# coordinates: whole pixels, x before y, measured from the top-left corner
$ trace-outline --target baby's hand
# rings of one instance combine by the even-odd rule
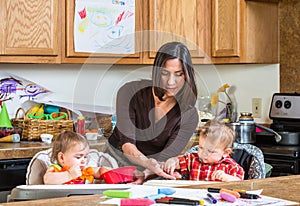
[[[218,171],[214,171],[212,175],[212,180],[218,180],[225,181],[223,180],[225,175],[226,175],[224,171],[222,170],[216,170]]]
[[[213,171],[212,178],[214,180],[219,180],[225,182],[237,180],[238,180],[240,179],[236,177],[225,173],[223,170],[218,170],[214,172]]]
[[[70,179],[74,179],[81,176],[82,174],[82,173],[81,169],[79,165],[73,165],[68,171],[70,178]]]

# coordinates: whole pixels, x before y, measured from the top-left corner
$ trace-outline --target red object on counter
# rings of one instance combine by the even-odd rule
[[[129,183],[133,181],[134,176],[134,172],[136,169],[136,167],[134,166],[123,166],[125,167],[121,167],[114,169],[110,170],[102,174],[101,174],[100,178],[104,179],[104,181],[108,184],[116,184]]]
[[[77,133],[78,133],[84,136],[85,134],[85,118],[82,116],[78,116],[77,121]]]

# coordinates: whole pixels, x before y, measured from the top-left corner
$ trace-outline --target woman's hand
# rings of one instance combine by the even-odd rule
[[[149,174],[145,174],[146,177],[150,175],[151,174],[149,173],[153,172],[154,173],[159,176],[163,177],[167,179],[171,179],[173,180],[177,178],[164,172],[161,164],[154,159],[151,158],[147,160],[148,169],[148,171],[145,171]],[[150,172],[149,171],[150,170],[151,171],[151,172]]]

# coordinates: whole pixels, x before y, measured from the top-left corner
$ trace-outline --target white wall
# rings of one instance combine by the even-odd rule
[[[49,97],[54,101],[60,101],[72,103],[78,103],[103,106],[111,107],[115,107],[115,96],[118,89],[124,82],[136,79],[145,78],[151,78],[151,66],[147,65],[117,65],[113,66],[109,65],[80,65],[76,64],[62,65],[40,64],[0,64],[0,72],[3,71],[19,76],[45,87],[53,92]],[[238,112],[247,111],[251,112],[252,108],[251,103],[251,98],[262,98],[262,118],[254,120],[259,123],[265,123],[270,122],[268,115],[272,94],[279,91],[279,64],[266,65],[248,64],[246,65],[199,65],[195,66],[199,92],[199,96],[207,96],[212,94],[221,86],[226,83],[236,88],[234,93],[238,104]]]

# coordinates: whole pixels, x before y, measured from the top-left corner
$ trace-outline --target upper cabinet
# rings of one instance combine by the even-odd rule
[[[135,41],[134,44],[135,50],[134,54],[114,54],[94,52],[93,53],[87,52],[75,52],[74,41],[74,16],[79,14],[74,14],[75,8],[75,0],[67,0],[66,3],[65,21],[63,27],[65,31],[64,39],[65,45],[63,45],[63,56],[62,63],[90,63],[125,64],[139,64],[143,62],[141,62],[142,42],[142,27],[143,11],[142,4],[143,0],[135,0],[135,30],[134,37]],[[100,20],[106,17],[100,12],[95,11],[91,11],[87,15],[94,16]],[[85,24],[91,24],[93,20],[87,19],[88,22]],[[104,38],[104,34],[99,33],[99,38]],[[113,1],[108,1],[109,4]]]
[[[149,32],[144,36],[149,39],[145,41],[144,49],[144,53],[143,63],[153,63],[156,52],[164,43],[172,41],[180,41],[187,45],[193,58],[194,63],[205,63],[210,54],[210,0],[148,0],[149,5],[144,4],[144,9],[148,17],[143,19],[145,20],[144,24],[145,32]]]
[[[278,14],[278,3],[259,2],[238,0],[212,0],[212,62],[219,64],[228,63],[279,63],[279,29],[278,25],[279,21]]]
[[[169,41],[180,41],[186,44],[192,55],[194,64],[260,63],[279,63],[279,50],[278,3],[261,1],[229,0],[135,0],[135,18],[134,47],[132,54],[119,54],[76,52],[74,44],[74,19],[78,14],[75,10],[75,0],[0,0],[0,62],[31,63],[81,63],[118,64],[152,64],[156,53],[160,46]],[[103,36],[98,32],[99,39],[103,40]],[[100,16],[93,16],[99,20]],[[121,1],[107,1],[111,2],[123,2]]]
[[[0,4],[1,8],[0,13],[0,62],[10,62],[21,63],[25,62],[40,63],[61,63],[60,34],[60,28],[59,21],[60,15],[58,10],[59,8],[60,0],[0,0]]]

